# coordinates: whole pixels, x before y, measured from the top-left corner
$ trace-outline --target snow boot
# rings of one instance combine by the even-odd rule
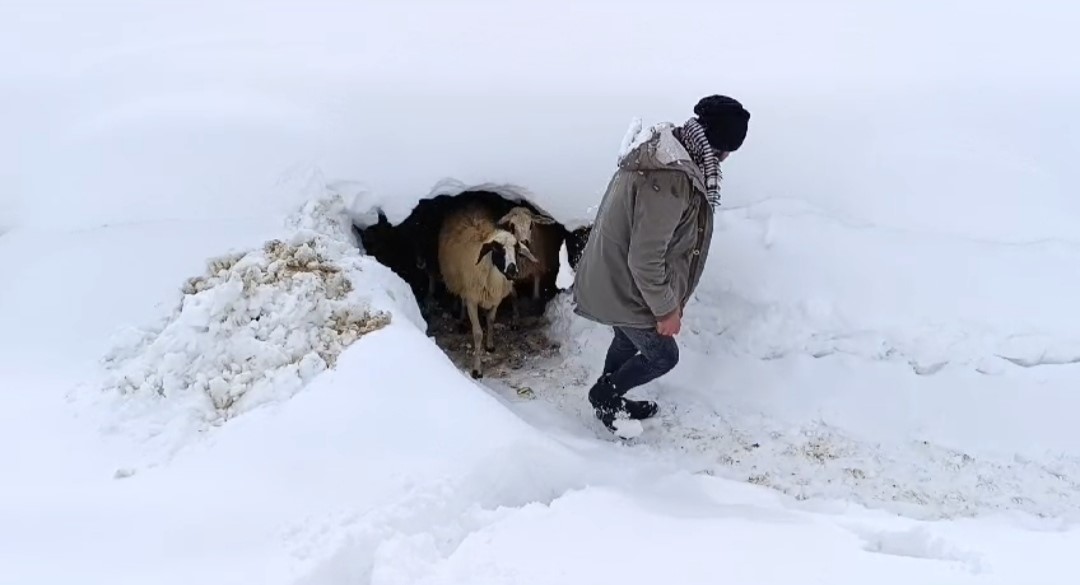
[[[614,434],[617,430],[613,423],[620,415],[624,418],[630,418],[625,410],[622,398],[618,396],[615,389],[606,378],[601,378],[593,385],[588,394],[589,401],[594,410],[596,418],[600,420],[608,430]]]
[[[657,409],[656,405],[650,401],[629,401],[618,395],[617,391],[605,376],[596,382],[589,392],[589,400],[594,409],[595,417],[612,433],[623,438],[629,438],[641,432],[640,423],[635,422],[637,432],[631,431],[629,436],[624,436],[627,431],[619,428],[616,421],[635,421],[652,416],[656,413]]]
[[[631,419],[638,420],[642,420],[650,418],[656,415],[659,409],[656,402],[647,400],[637,400],[623,399],[624,403],[624,407]]]
[[[647,419],[656,415],[658,411],[658,406],[656,402],[645,400],[633,400],[618,396],[618,392],[611,385],[610,380],[611,374],[603,374],[596,384],[593,388],[601,399],[605,399],[610,396],[618,398],[622,403],[621,407],[627,414],[630,419],[639,420]],[[597,385],[606,385],[606,388],[597,390]],[[593,391],[590,391],[590,403],[593,399]],[[593,402],[594,408],[598,405],[597,404]]]

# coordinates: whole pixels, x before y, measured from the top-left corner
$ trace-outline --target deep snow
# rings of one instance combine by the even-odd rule
[[[780,2],[634,4],[534,2],[146,2],[7,2],[0,10],[0,373],[0,583],[302,584],[682,582],[825,583],[1072,583],[1077,570],[1080,435],[1073,420],[1080,369],[1077,167],[1076,9],[1053,3]],[[641,391],[660,401],[663,411],[634,442],[616,443],[586,411],[584,389],[597,372],[609,333],[572,316],[565,295],[549,306],[550,334],[563,343],[560,354],[506,380],[470,381],[430,342],[409,288],[352,246],[341,222],[369,218],[374,204],[401,220],[419,198],[482,184],[529,197],[570,226],[590,218],[631,123],[680,122],[699,96],[720,90],[743,99],[754,114],[747,145],[724,164],[723,206],[706,279],[688,309],[679,369]],[[342,302],[331,280],[281,281],[263,252],[268,240],[307,241],[317,233],[327,266],[340,268],[353,286]],[[341,304],[390,312],[390,323],[341,344],[324,318]],[[214,371],[255,380],[225,418],[198,384]],[[241,256],[258,286],[237,286],[238,272],[207,274],[210,259]],[[182,306],[184,283],[199,275],[216,284],[200,299],[233,301]],[[117,374],[137,382],[132,393],[116,392]],[[330,193],[343,201],[304,207]]]
[[[851,376],[890,383],[860,405],[851,395],[836,403],[887,425],[889,405],[878,410],[868,404],[918,389],[914,382],[951,376],[945,371],[923,378],[903,362],[891,364],[865,356],[781,357],[763,361],[708,345],[711,336],[693,332],[709,316],[710,305],[698,298],[685,338],[684,369],[649,390],[670,410],[634,444],[614,443],[583,408],[582,383],[593,371],[606,334],[569,316],[564,298],[552,304],[553,334],[565,342],[563,356],[511,383],[528,383],[538,398],[524,401],[498,380],[477,386],[424,337],[409,288],[376,263],[357,258],[365,268],[364,289],[373,304],[396,315],[387,326],[361,337],[342,352],[336,366],[296,392],[246,410],[217,427],[176,426],[191,408],[183,395],[116,394],[37,375],[37,365],[6,360],[5,371],[24,372],[28,391],[8,394],[3,442],[15,461],[1,506],[4,582],[49,583],[77,578],[85,582],[228,583],[503,583],[590,582],[603,576],[630,582],[712,582],[718,570],[730,578],[780,584],[812,574],[831,584],[893,579],[958,583],[1069,582],[1078,533],[1069,527],[1077,509],[1067,470],[1055,478],[1045,460],[994,460],[859,429],[856,417],[799,425],[798,408],[780,408],[784,399],[811,392],[825,405],[832,398],[823,384]],[[78,280],[86,302],[100,305],[109,292],[93,294],[97,281],[132,290],[128,306],[113,306],[113,312],[168,318],[187,274],[202,272],[198,259],[213,256],[191,245],[211,233],[205,226],[171,232],[111,228],[84,233],[81,248],[137,250],[146,257],[187,256],[188,261],[148,263],[136,277],[124,263],[104,263],[96,279]],[[296,227],[264,227],[221,247],[259,250],[262,239],[291,237]],[[129,321],[65,322],[76,337],[103,339]],[[25,311],[3,316],[24,331],[44,314]],[[50,266],[62,275],[82,258],[58,253]],[[647,564],[607,563],[620,552],[657,559]],[[757,394],[722,382],[733,374],[756,382]],[[345,261],[356,253],[328,245],[330,263]],[[305,213],[335,211],[344,218],[344,205],[315,205]],[[1014,366],[1000,377],[1020,382],[1029,370]],[[333,217],[314,217],[331,241]],[[0,249],[17,268],[10,243],[27,244],[14,238]],[[141,414],[115,408],[124,401],[144,407]],[[187,335],[212,339],[214,333],[196,328]],[[88,359],[108,353],[86,344]],[[900,437],[907,430],[894,419],[890,430]],[[899,511],[911,520],[859,506]],[[173,290],[155,287],[172,274]],[[71,388],[70,403],[52,400]],[[974,419],[966,438],[979,440]],[[89,366],[79,375],[101,380]],[[702,294],[719,284],[711,278]]]

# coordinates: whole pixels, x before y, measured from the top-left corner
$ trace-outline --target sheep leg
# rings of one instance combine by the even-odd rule
[[[512,312],[511,321],[509,326],[511,330],[517,330],[520,313],[519,307],[520,303],[520,299],[516,292],[516,289],[512,286],[510,290],[510,301]]]
[[[473,378],[482,378],[481,363],[481,357],[483,337],[483,332],[480,324],[477,305],[472,301],[467,304],[467,311],[472,328],[473,340],[473,361],[471,374]]]
[[[533,278],[533,300],[537,302],[540,298],[540,275],[535,275]]]
[[[466,332],[470,330],[470,322],[467,314],[466,305],[464,298],[459,297],[460,305],[460,321],[459,328],[461,332]]]
[[[493,352],[495,348],[494,343],[494,326],[496,319],[498,306],[497,304],[487,311],[487,333],[485,341],[485,349],[489,352]]]

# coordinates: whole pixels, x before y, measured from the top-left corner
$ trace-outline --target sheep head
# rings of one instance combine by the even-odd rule
[[[476,263],[478,264],[490,253],[492,265],[508,279],[514,279],[518,273],[518,253],[535,263],[536,260],[528,246],[518,241],[516,237],[509,231],[497,228],[480,247]]]
[[[527,208],[522,206],[515,206],[498,221],[498,226],[514,233],[519,242],[527,244],[531,242],[532,225],[548,225],[556,223],[554,219],[534,213]]]

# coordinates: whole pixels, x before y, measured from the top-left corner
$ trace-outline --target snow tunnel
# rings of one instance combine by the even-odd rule
[[[487,374],[499,377],[499,370],[524,368],[528,361],[550,355],[559,348],[546,337],[547,321],[545,315],[548,304],[566,290],[560,286],[560,270],[575,269],[591,227],[583,225],[569,229],[528,197],[510,191],[477,188],[439,194],[419,200],[404,219],[395,223],[377,206],[367,214],[369,221],[352,220],[356,236],[365,253],[389,268],[410,286],[428,326],[428,334],[459,367],[466,367],[472,342],[471,326],[458,297],[447,290],[438,275],[438,236],[443,220],[448,214],[465,206],[478,204],[491,210],[498,218],[520,205],[536,215],[556,220],[549,224],[534,224],[532,252],[550,268],[542,273],[538,283],[526,278],[515,280],[515,297],[507,297],[496,312],[496,347],[485,356]]]

